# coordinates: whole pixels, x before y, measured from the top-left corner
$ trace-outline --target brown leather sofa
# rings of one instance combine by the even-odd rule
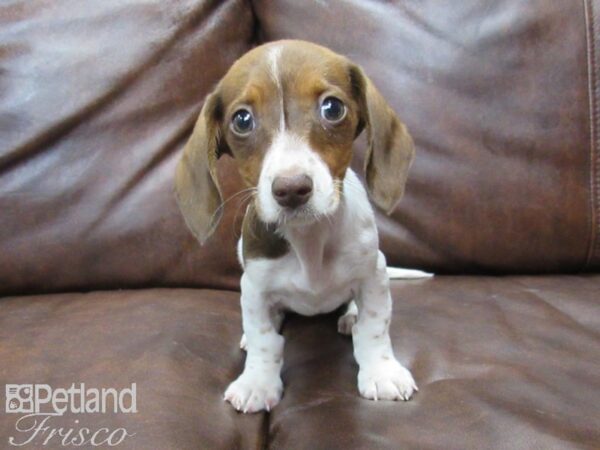
[[[74,414],[52,417],[52,428],[124,428],[133,435],[114,448],[133,449],[268,448],[279,449],[543,449],[600,448],[600,274],[600,205],[600,0],[333,1],[77,0],[15,0],[0,3],[0,290],[0,385],[44,383],[59,388],[82,382],[89,386],[122,388],[137,383],[137,413]],[[269,414],[241,415],[221,400],[225,387],[240,372],[244,356],[238,347],[241,330],[238,294],[240,272],[234,250],[242,214],[239,198],[230,200],[217,235],[201,248],[186,229],[172,193],[174,166],[206,94],[236,58],[257,44],[282,38],[308,39],[330,47],[361,64],[411,130],[418,149],[404,199],[392,216],[378,215],[382,248],[391,264],[436,272],[430,281],[393,281],[394,319],[391,332],[398,358],[411,369],[421,389],[410,403],[372,402],[359,398],[351,342],[336,332],[336,314],[313,318],[289,317],[285,324],[284,400]],[[21,443],[29,434],[15,429],[19,415],[0,410],[0,448],[11,448],[10,437]],[[241,188],[232,161],[225,156],[218,165],[227,198]],[[43,446],[43,436],[23,448],[65,448],[56,437]],[[365,137],[358,140],[354,165],[360,170]]]

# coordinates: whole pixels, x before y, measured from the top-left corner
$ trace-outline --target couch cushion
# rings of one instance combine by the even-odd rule
[[[600,38],[596,18],[600,17],[600,1],[568,2],[561,0],[524,1],[520,0],[440,2],[432,1],[372,2],[346,1],[312,2],[308,5],[294,0],[255,1],[262,39],[300,38],[326,45],[360,63],[409,128],[418,149],[405,196],[392,218],[379,215],[383,249],[395,265],[425,267],[436,272],[487,272],[560,271],[600,268],[600,119],[596,105],[600,102],[598,46],[589,46]],[[356,168],[361,168],[365,142],[357,147]]]
[[[351,339],[336,334],[336,315],[311,318],[292,317],[284,326],[286,345],[283,378],[286,390],[282,402],[272,413],[270,419],[270,449],[350,448],[355,449],[542,449],[597,448],[600,437],[598,422],[600,412],[600,276],[580,277],[558,276],[554,277],[511,277],[501,278],[437,277],[429,281],[393,282],[394,314],[391,331],[397,357],[411,369],[421,390],[409,403],[373,402],[359,398],[356,385],[357,367],[353,360]]]
[[[265,416],[260,414],[249,416],[238,414],[221,398],[228,383],[236,377],[242,366],[243,354],[238,347],[241,331],[241,322],[238,303],[239,294],[234,292],[159,289],[149,290],[39,296],[0,299],[0,389],[4,392],[6,384],[47,384],[54,388],[68,388],[73,384],[85,383],[87,387],[122,389],[136,383],[138,413],[72,414],[51,418],[49,426],[71,428],[88,427],[94,431],[106,427],[113,431],[120,427],[135,435],[114,448],[130,449],[259,448],[262,444]],[[15,426],[20,414],[4,414],[4,408],[0,414],[0,447],[9,449],[8,440],[12,435],[21,444],[32,433],[16,433]],[[66,448],[56,438],[44,447],[40,438],[22,448]],[[28,428],[32,423],[21,423],[21,428]]]
[[[283,376],[286,389],[282,403],[269,415],[240,415],[222,401],[223,390],[242,368],[243,354],[239,349],[240,325],[238,293],[197,290],[170,290],[166,289],[6,298],[0,300],[0,389],[3,384],[46,383],[56,388],[82,382],[88,386],[121,388],[137,383],[138,414],[73,415],[52,419],[57,426],[72,427],[75,420],[92,429],[124,427],[135,435],[116,448],[256,448],[267,443],[270,448],[507,448],[592,448],[600,439],[596,421],[600,413],[600,392],[596,375],[600,372],[600,277],[439,277],[427,281],[393,282],[394,316],[391,332],[398,358],[411,369],[421,389],[410,403],[372,402],[359,398],[356,387],[356,370],[350,339],[336,334],[336,314],[314,318],[288,317],[284,326],[286,349]],[[5,440],[14,435],[18,414],[0,414],[0,436]]]
[[[204,0],[104,0],[99,2],[20,0],[0,3],[0,292],[9,293],[57,291],[122,287],[173,286],[236,287],[240,276],[235,254],[235,234],[225,225],[218,236],[202,249],[186,228],[173,198],[173,178],[176,161],[197,117],[203,99],[235,59],[250,48],[254,29],[249,3],[242,0],[215,2]],[[223,181],[226,196],[237,187],[235,177]],[[235,207],[227,210],[227,220],[232,223]]]

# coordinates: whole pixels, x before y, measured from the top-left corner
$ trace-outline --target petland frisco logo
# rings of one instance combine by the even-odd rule
[[[67,413],[76,414],[137,413],[136,382],[129,387],[119,390],[112,388],[87,388],[84,383],[73,384],[68,388],[53,388],[46,384],[6,384],[6,413],[24,414],[16,420],[15,427],[17,434],[9,437],[8,441],[11,446],[23,446],[31,444],[46,445],[58,443],[63,446],[117,446],[126,439],[135,435],[124,428],[110,429],[106,427],[94,429],[80,423],[83,419],[74,419],[71,426],[54,426],[53,419]]]

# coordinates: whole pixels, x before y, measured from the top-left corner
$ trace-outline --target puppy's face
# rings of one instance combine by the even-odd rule
[[[352,143],[358,131],[360,122],[358,99],[353,95],[351,73],[346,59],[321,47],[298,43],[280,42],[260,47],[244,56],[232,67],[218,87],[224,113],[221,131],[228,150],[237,161],[240,173],[248,187],[257,187],[256,209],[260,218],[266,223],[305,224],[333,212],[340,203],[341,183],[352,157]]]
[[[177,197],[187,223],[202,242],[212,231],[219,219],[215,215],[221,200],[213,163],[224,152],[234,157],[243,180],[250,187],[256,188],[255,205],[259,218],[265,222],[298,226],[313,222],[337,210],[342,194],[342,181],[352,158],[352,143],[366,125],[369,135],[369,150],[365,166],[368,188],[374,201],[387,210],[391,210],[402,194],[407,171],[413,155],[412,141],[405,128],[359,67],[342,56],[322,47],[302,41],[280,41],[254,48],[236,62],[207,99],[178,169],[176,180]]]

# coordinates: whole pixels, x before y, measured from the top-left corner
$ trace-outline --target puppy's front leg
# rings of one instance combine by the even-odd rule
[[[392,303],[389,288],[389,280],[386,271],[386,263],[384,255],[379,251],[376,273],[363,282],[357,297],[358,313],[358,319],[352,330],[355,359],[359,365],[358,386],[360,394],[366,398],[376,400],[408,400],[417,388],[411,373],[398,362],[394,356],[389,334],[389,327],[391,319]]]
[[[245,413],[250,413],[273,408],[281,398],[283,390],[283,385],[280,375],[283,359],[284,338],[278,333],[271,319],[270,306],[264,296],[244,274],[241,281],[241,301],[243,328],[246,338],[246,345],[247,355],[243,372],[227,389],[224,396],[225,400],[231,403],[234,408]]]

